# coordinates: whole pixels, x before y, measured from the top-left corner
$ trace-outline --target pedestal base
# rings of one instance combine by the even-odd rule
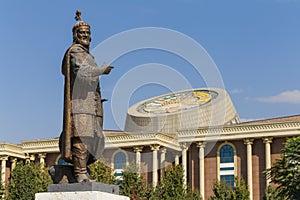
[[[118,195],[119,193],[119,186],[117,185],[107,184],[96,182],[83,182],[81,183],[63,184],[50,184],[48,187],[48,192],[71,192],[90,191],[96,191],[109,193]]]
[[[83,191],[79,192],[53,192],[39,193],[35,194],[35,200],[72,200],[76,199],[85,200],[92,200],[90,199],[97,200],[106,200],[104,199],[113,200],[130,200],[130,198],[128,197],[112,194],[104,192],[94,191]]]

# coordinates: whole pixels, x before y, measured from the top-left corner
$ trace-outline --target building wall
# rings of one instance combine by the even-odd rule
[[[46,167],[49,167],[53,165],[57,165],[57,162],[60,157],[60,153],[50,153],[46,155],[45,164],[46,162]]]
[[[217,160],[219,148],[226,143],[233,145],[235,150],[235,172],[236,176],[243,178],[247,185],[247,147],[243,140],[235,140],[231,141],[222,141],[215,143],[207,143],[205,149],[205,200],[214,195],[212,190],[214,184],[218,179],[218,172],[219,168]],[[260,199],[264,196],[266,185],[266,178],[263,172],[265,171],[265,145],[262,139],[254,139],[252,146],[252,165],[253,195],[253,199]],[[187,176],[187,181],[189,185],[195,191],[200,189],[199,164],[199,149],[196,143],[192,143],[188,149]],[[152,170],[153,154],[149,146],[145,146],[141,154],[142,175],[150,184],[152,181]],[[271,152],[272,164],[280,154],[280,149],[284,147],[285,138],[275,138],[271,144]],[[175,153],[171,150],[167,150],[166,159],[166,166],[174,164]],[[136,163],[135,153],[132,148],[123,149],[128,155],[129,163],[134,164]],[[107,158],[112,159],[113,153],[118,149],[112,149],[110,150],[105,150],[104,155]],[[160,161],[161,151],[158,151],[158,176],[160,181]]]
[[[272,154],[271,158],[271,162],[273,163],[279,158],[281,154],[281,150],[284,146],[285,141],[286,143],[286,138],[277,138],[273,140],[271,144],[271,154]]]
[[[217,175],[217,150],[220,144],[220,142],[219,142],[215,144],[217,145],[211,146],[215,143],[210,143],[206,144],[205,159],[205,197],[207,198],[213,195],[213,193],[212,191],[214,183],[218,180]],[[200,186],[199,181],[197,184],[199,189]],[[207,149],[212,149],[208,152],[207,153]]]
[[[266,186],[266,178],[264,174],[263,173],[266,168],[265,162],[265,145],[263,142],[263,140],[254,140],[253,144],[252,153],[252,164],[253,176],[252,181],[253,179],[253,199],[261,199],[264,195],[265,190]]]
[[[243,139],[237,140],[219,141],[215,143],[210,142],[206,144],[205,151],[205,158],[204,162],[205,166],[205,199],[207,199],[214,194],[212,190],[214,182],[219,179],[218,174],[219,167],[218,164],[218,153],[220,146],[227,142],[233,146],[235,150],[235,175],[244,179],[247,185],[247,147],[244,143]],[[252,149],[253,199],[260,199],[264,196],[266,184],[266,178],[263,172],[264,172],[266,167],[265,150],[265,143],[263,142],[263,138],[256,138],[253,142]],[[187,182],[193,190],[200,190],[199,163],[199,148],[196,143],[192,143],[188,149],[187,156],[188,160],[187,165]],[[153,152],[148,145],[143,147],[141,154],[141,174],[150,184],[152,181]],[[103,155],[112,168],[113,156],[117,151],[122,151],[126,153],[127,157],[127,164],[136,164],[136,154],[132,147],[125,148],[105,149]],[[273,138],[271,145],[271,163],[274,163],[281,154],[281,150],[284,146],[286,138],[282,137],[283,138]],[[46,166],[48,167],[56,164],[60,154],[57,152],[55,153],[47,153],[45,158]],[[165,163],[167,167],[174,164],[175,156],[177,154],[181,155],[181,153],[167,148],[166,159]],[[5,176],[7,182],[10,178],[11,164],[10,160],[6,160]],[[162,145],[158,153],[158,180],[160,180],[160,176],[162,173],[160,164]],[[35,157],[33,162],[40,162],[39,154],[34,154]],[[182,161],[180,157],[180,164]]]
[[[239,140],[237,141],[229,141],[235,146],[236,152],[237,162],[236,167],[237,165],[237,176],[243,178],[247,184],[247,156],[246,145],[245,145],[243,140]]]

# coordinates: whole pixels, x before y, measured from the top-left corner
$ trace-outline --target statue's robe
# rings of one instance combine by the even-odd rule
[[[65,78],[64,93],[63,129],[60,138],[60,143],[59,145],[62,158],[68,162],[72,162],[72,137],[89,138],[94,138],[88,141],[94,141],[93,149],[88,149],[90,153],[97,159],[100,157],[104,149],[104,137],[102,132],[103,122],[103,112],[100,89],[99,82],[99,76],[103,74],[105,70],[103,67],[99,68],[96,63],[94,58],[85,47],[79,44],[73,44],[66,52],[63,59],[62,68],[62,72]]]

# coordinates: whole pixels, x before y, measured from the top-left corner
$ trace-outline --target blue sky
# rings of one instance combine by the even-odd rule
[[[1,57],[0,91],[2,91],[0,107],[0,141],[16,143],[26,140],[58,137],[61,131],[62,123],[63,95],[63,77],[61,73],[61,62],[64,52],[72,44],[72,37],[71,30],[75,22],[74,15],[76,9],[81,9],[83,19],[91,24],[92,34],[91,50],[108,38],[121,32],[136,28],[151,27],[158,27],[170,29],[183,33],[202,45],[214,61],[222,77],[225,88],[230,94],[241,119],[255,119],[268,118],[300,114],[300,108],[300,0],[250,0],[246,1],[234,0],[220,1],[214,0],[204,1],[200,0],[130,1],[63,1],[59,0],[45,1],[30,1],[13,0],[0,2],[1,29],[0,34],[0,53]],[[187,79],[193,87],[205,87],[203,80],[197,78],[188,63],[178,57],[166,52],[151,50],[144,50],[125,54],[111,64],[116,67],[109,76],[101,78],[102,92],[104,97],[110,99],[115,85],[120,78],[134,67],[140,65],[148,63],[159,63],[173,67]],[[129,105],[150,97],[168,92],[168,89],[157,84],[148,84],[138,89],[129,100]],[[111,105],[108,101],[105,105],[105,114],[104,129],[123,129],[116,125],[111,110]],[[119,116],[125,116],[124,112]]]

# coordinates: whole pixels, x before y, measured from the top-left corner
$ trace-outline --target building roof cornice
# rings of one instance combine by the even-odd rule
[[[152,144],[156,144],[170,148],[176,150],[180,150],[180,146],[175,135],[159,133],[153,134],[155,133],[125,133],[121,135],[107,136],[106,139],[105,148],[127,147],[138,146],[136,145],[143,146],[148,146]]]
[[[207,140],[207,141],[214,140],[238,140],[248,138],[254,138],[271,137],[269,136],[276,137],[288,137],[293,136],[300,135],[300,121],[292,121],[288,122],[276,122],[261,124],[263,123],[255,124],[256,123],[250,124],[238,124],[229,126],[219,127],[208,127],[195,130],[186,130],[178,132],[178,141],[181,142],[202,141]]]
[[[25,154],[23,152],[22,146],[20,145],[11,144],[11,143],[2,142],[1,144],[0,142],[0,156],[9,156],[13,157],[20,158],[24,159],[25,158]]]
[[[59,143],[59,138],[56,138],[52,139],[48,139],[34,140],[30,140],[22,141],[22,145],[23,151],[25,154],[28,153],[41,153],[46,152],[48,153],[59,152],[58,141]]]
[[[183,130],[173,134],[155,133],[157,134],[149,133],[131,133],[119,131],[104,131],[105,139],[105,149],[122,148],[137,146],[147,146],[155,144],[179,151],[180,151],[180,143],[188,143],[204,141],[231,140],[238,140],[250,138],[281,137],[290,137],[300,135],[300,120],[294,121],[274,122],[260,123],[245,123],[224,126],[200,128],[195,130]],[[59,153],[58,142],[59,144],[59,138],[54,138],[52,139],[26,140],[21,142],[23,144],[0,143],[0,156],[10,156],[18,158],[25,158],[27,154],[48,153]]]

